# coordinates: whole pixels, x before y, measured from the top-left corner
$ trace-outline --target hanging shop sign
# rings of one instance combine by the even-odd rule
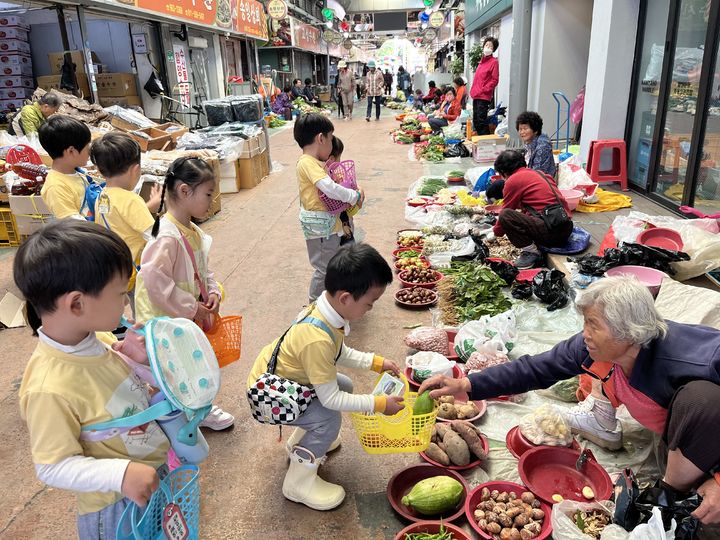
[[[287,16],[288,12],[286,3],[282,0],[270,0],[267,5],[267,9],[268,15],[271,19],[283,19]]]
[[[237,16],[234,20],[234,30],[240,33],[265,40],[268,40],[268,27],[266,14],[262,4],[257,0],[232,0],[236,3],[233,12]]]
[[[294,20],[293,23],[293,35],[294,37],[293,46],[297,48],[320,54],[326,54],[326,46],[321,40],[321,34],[320,30],[310,25]]]
[[[340,58],[342,57],[343,53],[343,49],[341,44],[342,42],[340,44],[336,43],[328,43],[328,55],[333,57]]]
[[[326,29],[328,30],[323,31],[322,36],[323,41],[327,43],[333,43],[334,36],[334,32],[332,30]]]
[[[353,44],[352,40],[348,38],[343,43],[343,47],[348,50],[354,49],[353,48]]]
[[[174,61],[176,78],[178,83],[177,88],[177,92],[179,95],[179,101],[186,107],[190,107],[190,97],[189,78],[185,53],[183,46],[178,44],[173,44]]]
[[[143,9],[181,19],[207,25],[214,25],[216,20],[217,10],[217,4],[215,0],[205,0],[198,3],[193,0],[137,0],[137,7]],[[229,17],[230,11],[229,6],[227,12]]]
[[[271,47],[291,47],[293,43],[292,18],[288,17],[282,19],[269,19],[269,38],[268,43],[264,46]]]
[[[430,15],[429,20],[429,25],[434,28],[438,28],[442,26],[446,17],[442,11],[435,11]]]

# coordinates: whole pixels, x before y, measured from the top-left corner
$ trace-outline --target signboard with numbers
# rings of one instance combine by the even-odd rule
[[[235,21],[235,30],[240,33],[254,37],[268,40],[268,30],[267,19],[264,7],[258,0],[235,0],[236,6],[237,17]]]
[[[208,25],[214,25],[216,20],[217,8],[216,0],[137,0],[137,7],[151,11],[160,13],[181,19]]]

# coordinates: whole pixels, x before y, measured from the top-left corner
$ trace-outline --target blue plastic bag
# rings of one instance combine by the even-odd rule
[[[482,174],[478,179],[475,184],[473,190],[475,192],[480,192],[485,191],[491,182],[491,178],[497,174],[493,168],[490,168]]]

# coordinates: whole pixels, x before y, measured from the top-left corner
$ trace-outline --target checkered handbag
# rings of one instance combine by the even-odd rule
[[[267,367],[267,372],[263,373],[247,391],[247,397],[253,418],[259,422],[265,424],[278,425],[291,424],[301,416],[316,396],[315,390],[311,387],[280,377],[274,373],[281,344],[292,326],[279,339],[274,349]],[[317,318],[307,316],[293,324],[311,324],[325,331],[334,342],[334,334],[326,324]]]

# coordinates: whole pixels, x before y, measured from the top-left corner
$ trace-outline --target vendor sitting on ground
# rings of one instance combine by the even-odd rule
[[[19,112],[14,116],[10,126],[9,133],[18,136],[26,135],[37,132],[41,126],[45,123],[46,119],[57,112],[61,104],[59,97],[51,91],[42,96],[39,100],[32,103],[21,108]]]
[[[424,106],[424,104],[422,90],[418,89],[415,93],[413,100],[413,108],[422,111]]]
[[[535,112],[527,111],[517,116],[516,123],[516,128],[520,137],[525,145],[525,158],[528,168],[544,172],[549,175],[554,177],[556,172],[556,167],[551,142],[548,136],[542,133],[543,121],[539,114]]]
[[[439,108],[427,119],[434,133],[440,131],[442,127],[448,126],[450,122],[455,121],[461,113],[462,111],[460,102],[456,98],[456,93],[454,88],[447,88],[445,96]]]
[[[290,86],[286,85],[283,90],[283,92],[276,96],[272,106],[272,109],[274,113],[288,120],[292,120],[292,90]]]
[[[713,477],[711,472],[720,466],[720,438],[717,434],[720,423],[720,331],[706,326],[682,324],[664,320],[655,308],[653,297],[645,286],[632,277],[607,277],[593,284],[575,302],[584,319],[584,331],[560,343],[548,352],[533,356],[525,355],[512,362],[488,368],[460,380],[438,375],[424,382],[418,392],[435,388],[430,395],[436,399],[441,396],[466,392],[473,401],[549,387],[559,381],[587,372],[601,383],[603,393],[615,408],[622,403],[639,423],[662,437],[659,456],[667,458],[662,487],[680,494],[695,489],[704,499],[693,515],[706,524],[720,522],[720,475]],[[586,410],[585,418],[570,419],[573,430],[583,425],[583,433],[595,432],[594,440],[612,437],[618,430],[614,413],[601,417]]]
[[[486,199],[503,199],[503,208],[493,229],[488,231],[485,236],[487,241],[506,235],[512,244],[523,251],[514,263],[520,269],[532,268],[541,263],[544,258],[538,246],[556,247],[565,245],[573,230],[571,215],[568,205],[553,179],[541,172],[528,169],[523,154],[514,150],[506,150],[499,155],[494,164],[495,171],[506,181],[502,184],[495,182],[487,189]]]
[[[305,86],[304,86],[302,95],[310,104],[320,108],[321,106],[320,100],[316,97],[312,88],[312,81],[310,78],[306,78],[304,82]]]
[[[436,85],[435,81],[429,81],[428,85],[429,89],[428,94],[423,97],[423,102],[426,104],[433,102],[434,103],[439,103],[442,97],[442,92]]]

